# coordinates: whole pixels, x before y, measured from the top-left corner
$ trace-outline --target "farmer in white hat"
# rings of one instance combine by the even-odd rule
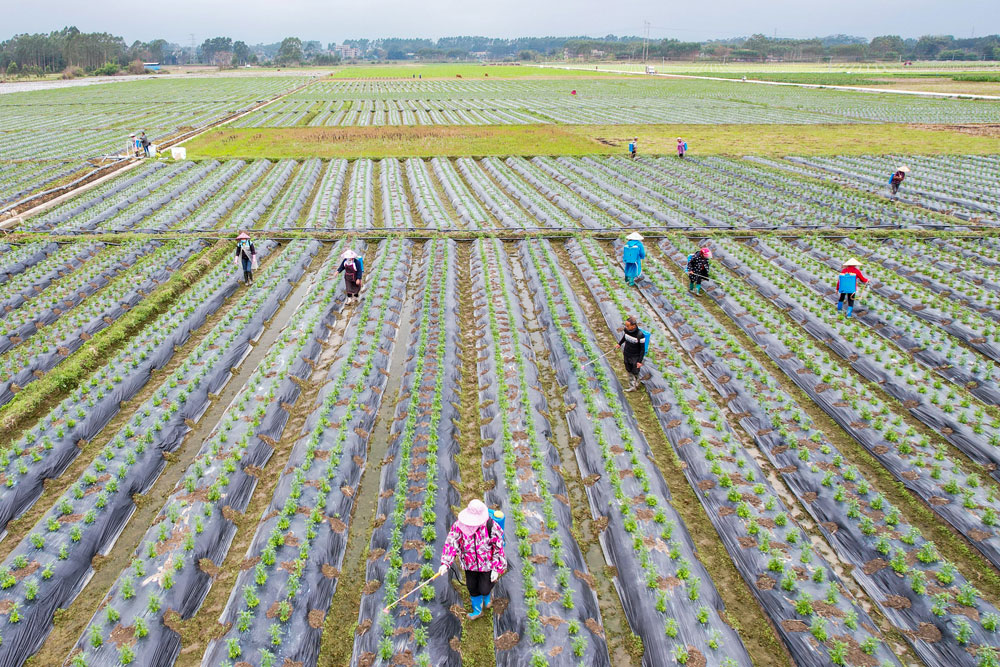
[[[636,279],[641,276],[642,268],[642,261],[645,257],[646,253],[642,242],[643,238],[639,233],[633,232],[626,237],[627,241],[623,249],[623,259],[624,263],[625,277],[629,284],[634,286]]]
[[[237,241],[235,259],[238,267],[243,269],[243,278],[246,285],[252,284],[253,280],[253,272],[257,266],[257,258],[254,245],[249,235],[245,232],[241,232],[237,237]]]
[[[342,255],[342,261],[338,269],[338,273],[344,272],[345,276],[345,286],[348,302],[352,299],[357,301],[362,283],[362,277],[364,268],[363,263],[363,258],[354,252],[352,249],[348,248]]]
[[[452,525],[444,543],[438,575],[443,577],[457,557],[465,571],[466,584],[469,591],[473,610],[468,619],[478,619],[490,602],[492,588],[498,579],[507,569],[503,529],[498,521],[494,520],[484,502],[475,498],[458,515],[457,521]]]
[[[857,259],[851,258],[843,263],[842,268],[837,281],[837,287],[839,294],[839,299],[837,305],[837,310],[842,311],[845,300],[847,304],[846,317],[852,317],[854,302],[857,291],[857,284],[860,279],[862,284],[867,284],[869,280],[860,269],[860,264]]]
[[[906,174],[910,171],[909,167],[901,164],[890,178],[889,183],[891,193],[894,198],[897,194],[900,186],[905,178]]]

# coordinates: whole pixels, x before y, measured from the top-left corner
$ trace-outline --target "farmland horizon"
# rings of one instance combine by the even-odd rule
[[[704,42],[738,40],[759,34],[778,39],[804,40],[847,35],[870,40],[880,35],[899,35],[909,38],[948,35],[963,39],[991,34],[1000,26],[1000,6],[980,0],[963,0],[947,4],[893,0],[881,4],[877,15],[866,14],[867,2],[848,0],[829,7],[811,5],[807,13],[788,9],[797,3],[767,2],[748,6],[735,0],[723,0],[710,6],[674,7],[669,15],[651,1],[631,0],[619,4],[610,19],[596,23],[588,9],[594,0],[570,4],[564,0],[540,4],[516,0],[473,10],[449,0],[438,0],[418,6],[393,0],[375,16],[363,7],[337,7],[336,16],[317,10],[315,0],[293,0],[278,7],[262,2],[240,3],[228,2],[198,3],[182,0],[169,15],[157,17],[155,34],[137,27],[132,8],[120,0],[103,3],[105,10],[96,16],[78,3],[55,0],[44,14],[31,5],[10,6],[4,16],[9,33],[0,40],[27,33],[46,33],[71,25],[85,32],[106,32],[123,37],[128,43],[161,37],[182,46],[221,34],[253,44],[274,44],[291,35],[306,41],[331,42],[425,39],[436,40],[471,35],[510,40],[550,37],[600,39],[608,35]],[[197,26],[183,19],[187,6],[197,10],[199,19]],[[52,23],[53,12],[60,17],[58,26]],[[532,30],[523,29],[530,22]]]
[[[611,38],[385,40],[336,45],[291,38],[253,46],[232,37],[142,42],[70,29],[0,41],[0,666],[6,667],[394,667],[669,667],[1000,667],[1000,36],[782,40],[760,34],[724,43],[688,42],[686,7],[671,14],[679,39]],[[436,4],[378,13],[383,34],[416,12],[413,31],[475,23],[483,9]],[[853,0],[834,8],[789,7],[790,20],[844,13],[843,23],[905,24],[893,1],[869,17]],[[584,1],[563,17],[567,32],[595,17],[641,21],[641,3],[600,7]],[[182,2],[145,23],[169,34],[188,15],[210,30],[218,2],[199,12]],[[306,6],[318,32],[335,16],[354,30],[355,9],[329,10],[300,0],[281,7],[291,25]],[[551,27],[548,4],[530,15],[510,3],[485,9],[539,33]],[[244,23],[270,13],[248,0],[221,34],[253,35]],[[936,14],[915,0],[909,11],[924,20]]]

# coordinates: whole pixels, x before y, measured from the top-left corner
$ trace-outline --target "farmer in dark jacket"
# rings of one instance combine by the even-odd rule
[[[711,248],[704,247],[689,257],[686,269],[689,279],[689,291],[693,292],[699,296],[702,290],[701,285],[702,281],[709,279],[710,259],[712,256]]]
[[[149,157],[149,148],[151,143],[144,131],[140,133],[139,141],[144,153],[144,157]]]
[[[252,284],[253,280],[253,271],[256,267],[257,263],[256,251],[252,241],[247,233],[242,232],[238,235],[235,256],[237,266],[243,269],[243,278],[246,285]]]
[[[630,386],[625,390],[631,392],[639,389],[639,374],[644,359],[645,349],[645,335],[638,325],[635,317],[629,316],[625,322],[623,335],[615,349],[624,347],[623,355],[625,367],[630,376]]]
[[[357,301],[362,283],[363,268],[363,258],[355,253],[352,249],[347,249],[342,256],[342,261],[338,269],[338,273],[343,272],[345,275],[345,287],[348,301],[353,300]]]

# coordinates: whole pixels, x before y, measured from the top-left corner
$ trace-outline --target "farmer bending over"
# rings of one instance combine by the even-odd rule
[[[639,376],[644,358],[646,346],[646,333],[638,327],[637,321],[634,316],[629,316],[625,322],[623,335],[616,348],[621,348],[624,344],[623,359],[625,368],[630,377],[630,386],[624,390],[630,392],[640,389]]]
[[[844,262],[839,276],[837,282],[837,288],[839,292],[839,299],[837,305],[837,310],[842,311],[845,299],[847,303],[846,317],[852,317],[858,279],[864,284],[868,284],[869,279],[863,275],[859,267],[860,263],[856,259],[852,258]]]
[[[894,198],[897,194],[900,186],[909,170],[907,166],[903,165],[898,167],[894,174],[890,178],[889,184],[891,193]]]
[[[471,598],[472,611],[468,619],[473,620],[480,617],[491,602],[491,591],[497,580],[507,569],[503,529],[499,522],[493,518],[484,502],[475,498],[459,514],[457,520],[452,526],[445,540],[438,575],[443,577],[458,556],[465,571],[466,584]],[[498,513],[496,518],[501,519],[503,514]]]

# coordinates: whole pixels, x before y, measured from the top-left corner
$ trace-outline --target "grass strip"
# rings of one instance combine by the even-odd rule
[[[162,285],[109,327],[96,334],[64,362],[39,380],[30,384],[0,411],[0,439],[12,441],[18,432],[43,415],[47,409],[63,398],[113,356],[113,352],[169,308],[173,301],[198,280],[230,251],[228,243],[220,242],[190,257],[185,268],[176,272]]]
[[[186,145],[191,158],[350,158],[539,155],[625,154],[629,140],[638,135],[641,155],[676,155],[676,136],[683,136],[690,146],[692,156],[717,155],[740,156],[750,154],[765,156],[802,155],[847,155],[899,153],[940,154],[1000,154],[1000,136],[975,136],[942,125],[860,124],[787,124],[573,125],[403,126],[256,128],[225,128],[207,132]]]

